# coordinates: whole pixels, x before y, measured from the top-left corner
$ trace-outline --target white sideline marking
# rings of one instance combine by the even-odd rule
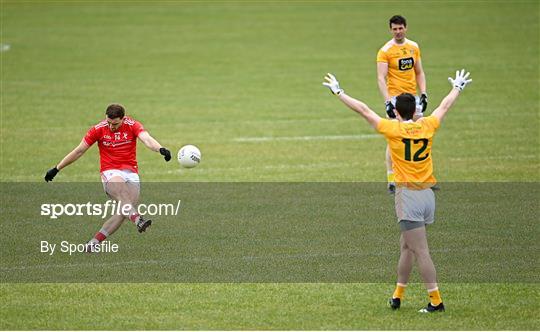
[[[322,257],[347,257],[386,256],[395,253],[391,250],[386,251],[359,251],[328,253],[329,252],[286,254],[254,255],[233,256],[227,257],[221,256],[211,257],[207,256],[203,257],[180,257],[176,259],[156,260],[140,260],[113,262],[93,263],[57,264],[49,264],[27,265],[7,267],[0,267],[0,271],[8,272],[7,271],[43,269],[52,269],[90,267],[106,267],[132,265],[141,265],[174,263],[187,262],[203,262],[239,260],[247,261],[260,260],[298,259]],[[465,248],[447,248],[430,250],[433,252],[445,252],[443,253],[454,252],[460,253],[467,252],[481,252],[499,250],[503,249],[510,250],[517,250],[522,247],[511,246],[505,247]]]
[[[529,155],[519,155],[515,156],[511,155],[491,156],[481,157],[451,157],[450,160],[455,161],[466,161],[487,160],[521,160],[536,159],[540,156],[532,154],[527,154]]]
[[[54,264],[36,265],[24,266],[8,267],[4,267],[0,268],[1,271],[26,270],[29,269],[45,269],[56,268],[54,269],[63,268],[90,267],[95,266],[105,267],[106,266],[117,266],[137,264],[154,264],[163,263],[162,261],[158,261],[152,260],[154,261],[134,261],[114,262],[94,264],[95,263],[87,263],[65,264]]]
[[[374,138],[383,136],[376,134],[365,134],[361,135],[335,135],[313,136],[300,136],[278,137],[269,136],[265,137],[241,137],[233,139],[234,142],[256,142],[279,141],[300,141],[323,140],[357,140]]]
[[[310,170],[319,169],[326,169],[361,166],[366,167],[370,165],[369,162],[363,161],[356,162],[330,162],[322,163],[300,164],[294,164],[292,165],[288,164],[266,165],[256,166],[234,167],[210,168],[197,168],[186,170],[179,168],[172,170],[168,170],[166,174],[175,174],[179,173],[182,174],[187,172],[200,173],[221,173],[229,171],[240,172],[262,170],[289,170],[306,169]],[[163,174],[159,172],[148,171],[144,174]]]
[[[8,271],[42,269],[58,269],[69,268],[92,267],[108,267],[130,265],[142,265],[174,263],[189,262],[205,262],[239,260],[247,261],[260,260],[293,259],[298,259],[322,257],[363,256],[379,256],[391,254],[390,252],[372,251],[374,252],[363,251],[361,252],[350,252],[328,253],[309,253],[287,254],[252,256],[251,255],[224,257],[220,256],[212,257],[180,257],[176,259],[158,260],[139,260],[129,261],[94,263],[55,264],[48,264],[28,265],[8,267],[0,267],[0,271]]]

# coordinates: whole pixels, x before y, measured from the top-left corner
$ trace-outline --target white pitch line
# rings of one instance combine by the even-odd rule
[[[455,161],[463,161],[490,160],[521,160],[536,159],[540,157],[537,155],[528,154],[530,155],[516,155],[518,156],[511,155],[493,156],[477,157],[479,158],[473,157],[451,157],[450,160]]]
[[[367,166],[367,162],[333,162],[331,163],[326,163],[295,164],[279,164],[275,165],[253,166],[240,167],[204,168],[198,168],[186,170],[181,168],[167,171],[166,173],[171,174],[191,172],[198,173],[221,173],[229,171],[242,172],[260,170],[284,170],[307,169],[311,170],[318,169],[340,168],[344,167]],[[145,174],[162,174],[159,172],[147,171]]]
[[[270,255],[252,256],[246,255],[225,257],[227,256],[219,256],[213,257],[209,256],[201,257],[180,257],[175,259],[159,260],[138,260],[130,261],[108,262],[94,263],[52,264],[25,265],[21,266],[5,267],[0,267],[0,271],[34,270],[55,269],[94,267],[110,267],[130,265],[144,265],[192,262],[198,263],[203,262],[213,263],[211,262],[222,261],[241,260],[245,261],[264,260],[297,259],[324,257],[360,256],[380,256],[384,254],[390,254],[390,252],[386,253],[379,251],[361,251],[361,252],[315,253],[282,254]]]
[[[262,261],[287,259],[326,258],[333,258],[350,256],[351,257],[360,257],[390,255],[394,251],[372,251],[362,250],[360,251],[336,252],[325,252],[286,254],[252,255],[232,256],[218,256],[214,257],[210,256],[180,257],[175,259],[155,260],[140,260],[96,263],[94,262],[66,264],[48,264],[28,265],[5,267],[0,267],[0,271],[5,272],[21,270],[35,270],[54,269],[96,267],[110,267],[130,265],[148,265],[152,264],[157,265],[173,263],[198,262],[209,262],[238,260],[247,261],[262,260]],[[478,252],[489,252],[497,250],[518,250],[522,247],[512,246],[507,247],[488,247],[466,248],[461,247],[453,248],[433,249],[432,252],[440,252],[444,253],[453,252],[457,253]]]
[[[323,140],[356,140],[369,139],[379,137],[381,136],[377,134],[364,134],[362,135],[335,135],[313,136],[288,136],[276,137],[272,136],[260,137],[241,137],[232,139],[235,142],[256,142],[279,141],[300,141]]]

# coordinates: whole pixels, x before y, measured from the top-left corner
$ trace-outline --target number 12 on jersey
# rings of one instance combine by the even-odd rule
[[[425,160],[429,156],[429,152],[422,156],[421,155],[426,149],[428,145],[428,139],[423,138],[421,139],[407,139],[401,139],[405,146],[404,153],[404,158],[408,161],[412,161],[416,162]],[[414,154],[413,158],[411,160],[411,148],[418,148]]]

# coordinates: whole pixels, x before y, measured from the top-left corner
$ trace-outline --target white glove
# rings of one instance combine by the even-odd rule
[[[458,69],[458,71],[456,71],[456,76],[454,80],[450,77],[448,78],[449,82],[453,85],[453,87],[457,88],[461,91],[465,88],[468,83],[472,82],[472,79],[466,79],[469,77],[470,73],[468,71],[465,75],[465,71],[463,68],[460,73]]]
[[[330,89],[332,93],[336,95],[340,95],[344,90],[340,88],[339,83],[335,77],[332,74],[328,73],[325,77],[326,82],[323,82],[322,84]]]

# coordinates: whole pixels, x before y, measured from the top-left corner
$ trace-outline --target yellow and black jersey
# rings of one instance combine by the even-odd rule
[[[377,62],[383,62],[388,63],[387,86],[388,92],[390,96],[395,96],[407,92],[416,95],[416,76],[414,66],[421,58],[420,50],[418,45],[416,42],[406,39],[404,43],[400,45],[395,43],[393,39],[388,42],[378,51],[377,58]]]
[[[400,185],[408,187],[412,189],[424,189],[430,187],[437,182],[433,174],[433,166],[431,152],[434,134],[440,125],[439,120],[433,116],[429,116],[420,119],[415,122],[411,121],[401,122],[397,120],[381,119],[377,127],[377,131],[384,135],[390,148],[396,185]]]

